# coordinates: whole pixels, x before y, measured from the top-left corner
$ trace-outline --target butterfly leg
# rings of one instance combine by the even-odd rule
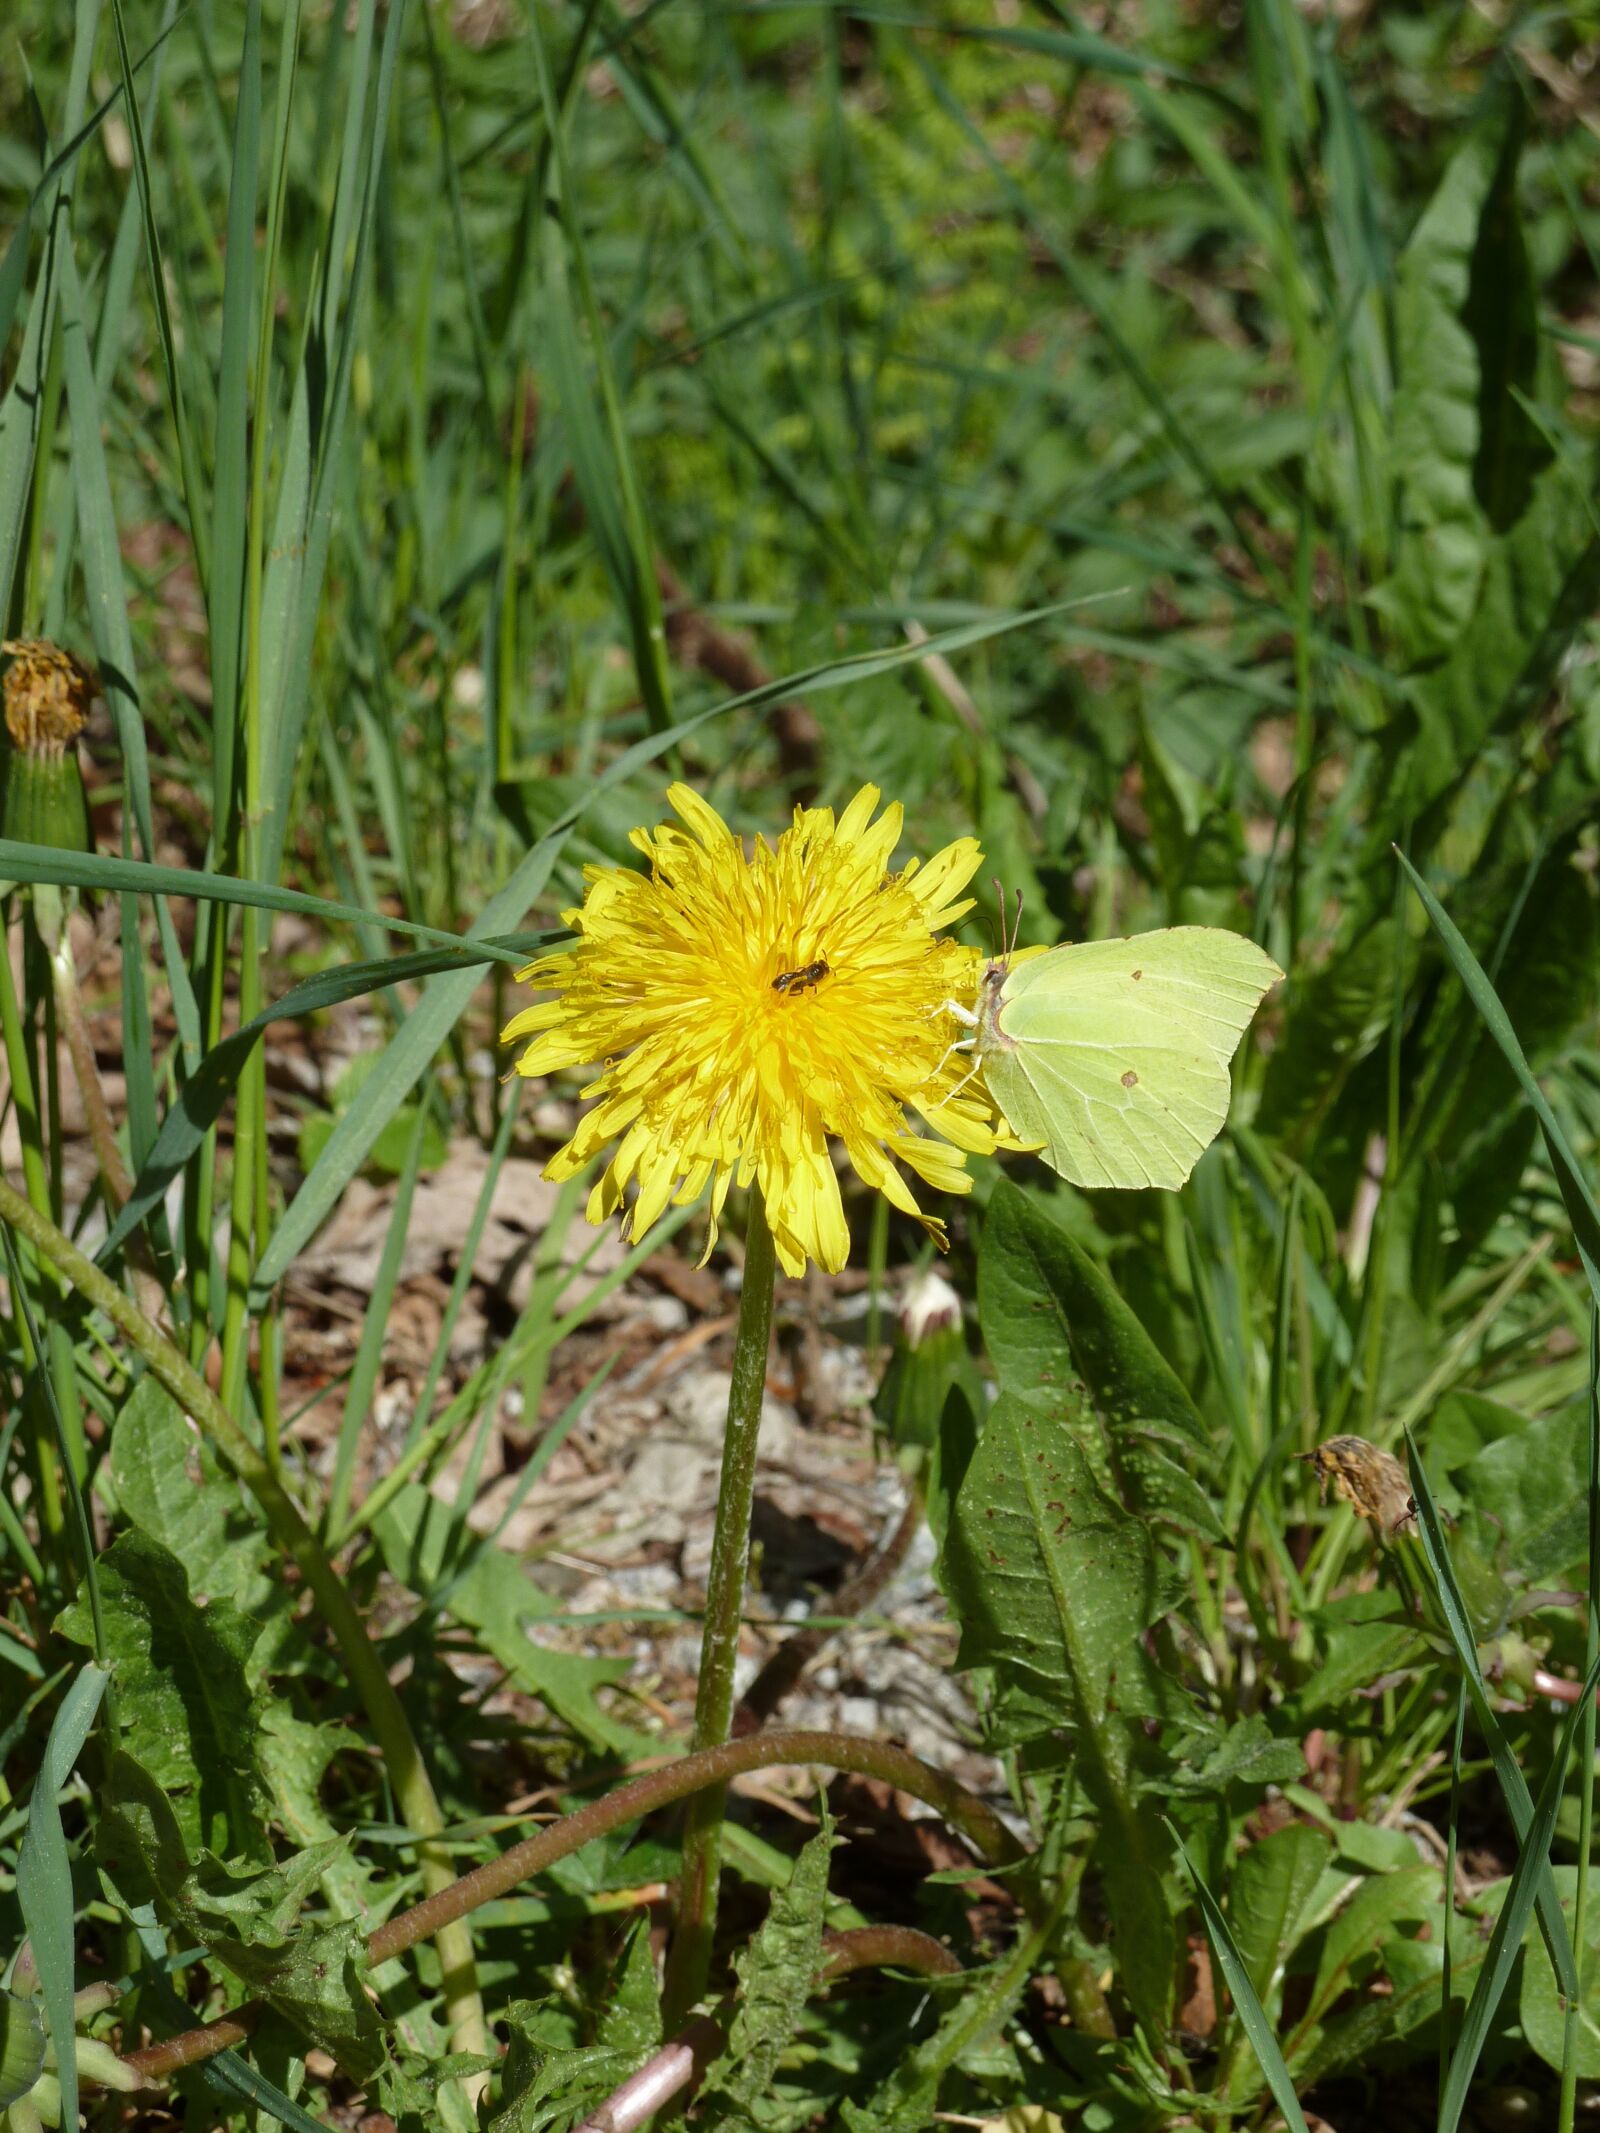
[[[937,1064],[930,1079],[936,1077],[942,1070],[946,1062],[954,1053],[973,1049],[976,1041],[975,1037],[970,1036],[954,1042],[948,1047]]]

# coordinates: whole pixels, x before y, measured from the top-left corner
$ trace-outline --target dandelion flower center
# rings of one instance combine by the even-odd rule
[[[601,1074],[583,1093],[594,1102],[545,1174],[573,1177],[610,1141],[617,1145],[589,1200],[589,1220],[604,1220],[634,1188],[628,1231],[641,1238],[670,1203],[686,1204],[710,1189],[711,1241],[729,1184],[760,1184],[782,1266],[797,1275],[811,1258],[833,1272],[845,1264],[850,1240],[829,1142],[839,1140],[860,1178],[943,1240],[942,1225],[919,1207],[900,1166],[942,1191],[969,1190],[963,1151],[986,1152],[996,1144],[987,1100],[958,1053],[944,1002],[972,998],[978,958],[938,932],[972,907],[960,894],[982,861],[976,839],[959,839],[926,863],[888,871],[903,825],[898,805],[872,820],[880,794],[867,786],[836,821],[832,809],[800,809],[775,846],[758,839],[751,854],[699,795],[679,784],[668,795],[682,823],[632,833],[649,872],[590,867],[583,907],[564,914],[576,943],[529,966],[521,977],[555,993],[512,1019],[504,1038],[533,1037],[517,1065],[528,1076],[601,1061]],[[916,1132],[906,1113],[916,1112],[942,1139]]]

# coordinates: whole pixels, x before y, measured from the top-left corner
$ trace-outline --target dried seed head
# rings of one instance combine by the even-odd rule
[[[76,656],[44,638],[0,642],[0,651],[9,656],[3,683],[5,724],[15,748],[24,755],[59,761],[84,726],[97,686],[93,674]]]
[[[1313,1450],[1295,1456],[1314,1467],[1319,1479],[1319,1493],[1325,1502],[1328,1481],[1333,1481],[1339,1495],[1361,1516],[1372,1521],[1385,1538],[1415,1517],[1409,1478],[1402,1464],[1390,1453],[1356,1436],[1341,1435],[1328,1439]]]

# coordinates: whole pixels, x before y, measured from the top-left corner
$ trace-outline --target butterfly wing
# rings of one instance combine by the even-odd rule
[[[993,1095],[1019,1137],[1039,1143],[1045,1160],[1070,1182],[1087,1187],[1181,1187],[1225,1121],[1231,1094],[1229,1064],[1262,996],[1282,972],[1254,942],[1220,928],[1180,927],[1128,938],[1070,945],[1020,963],[1008,974],[999,999],[998,1038],[983,1048],[985,1073]]]

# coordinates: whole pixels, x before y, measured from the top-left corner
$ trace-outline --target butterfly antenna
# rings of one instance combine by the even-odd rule
[[[1009,949],[1006,936],[1008,903],[1005,890],[999,877],[991,877],[991,884],[995,889],[999,914],[999,931],[1000,939],[997,960],[1004,961],[1009,958]]]
[[[1020,924],[1023,907],[1023,888],[1019,885],[1016,891],[1016,903],[1010,951],[1014,954],[1020,937]]]

